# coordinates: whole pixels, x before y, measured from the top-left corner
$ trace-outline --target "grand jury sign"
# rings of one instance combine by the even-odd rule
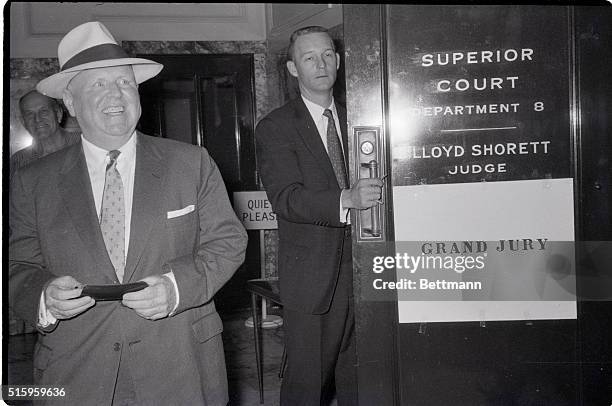
[[[444,264],[413,272],[395,266],[398,281],[441,280],[441,285],[479,283],[482,288],[477,293],[409,288],[398,293],[399,320],[404,323],[419,322],[547,319],[576,318],[573,249],[574,235],[570,71],[566,9],[533,7],[415,7],[404,13],[394,9],[388,31],[389,133],[393,166],[393,198],[396,259],[406,256],[426,264],[445,259],[456,272],[444,272]],[[479,241],[501,248],[466,254],[461,252],[431,253],[422,247],[475,244]],[[541,249],[508,251],[508,241],[547,241]],[[463,273],[464,260],[475,261],[476,270]],[[558,269],[557,263],[564,263],[563,274]]]

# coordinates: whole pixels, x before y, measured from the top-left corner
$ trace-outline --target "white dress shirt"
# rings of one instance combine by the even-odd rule
[[[124,191],[125,215],[125,254],[127,258],[129,244],[135,172],[137,137],[135,131],[128,141],[118,149],[120,153],[117,159],[117,163],[116,167],[121,177]],[[98,221],[100,218],[101,208],[105,183],[106,167],[109,162],[108,151],[97,146],[87,140],[81,135],[82,144],[91,185]],[[47,311],[43,292],[41,297],[41,301],[39,307],[39,323],[43,328],[58,321]],[[176,298],[176,302],[172,312],[178,307],[179,297],[178,289],[175,278],[172,272],[164,274],[173,282]]]
[[[327,128],[329,119],[325,116],[323,114],[326,109],[330,109],[333,116],[337,134],[340,137],[342,133],[339,124],[339,120],[336,107],[333,98],[329,107],[324,108],[302,96],[301,96],[316,126],[321,139],[327,152],[328,152],[327,139]],[[344,208],[342,204],[342,195],[347,189],[343,189],[341,193],[339,205],[340,209],[340,222],[350,224],[350,220],[348,216],[349,210]],[[344,154],[344,146],[340,138],[340,144]]]

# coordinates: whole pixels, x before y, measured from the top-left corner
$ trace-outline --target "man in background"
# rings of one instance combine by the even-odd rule
[[[332,94],[339,62],[332,39],[323,27],[313,26],[296,30],[290,37],[287,67],[290,74],[297,79],[301,96],[272,112],[259,122],[256,131],[257,157],[262,180],[273,208],[278,217],[279,235],[279,278],[281,299],[283,303],[288,365],[281,389],[281,405],[328,405],[336,394],[339,406],[357,405],[356,363],[353,308],[351,230],[348,220],[348,209],[366,209],[375,205],[380,198],[382,181],[378,179],[360,179],[351,186],[347,174],[347,155],[346,110],[335,103]]]
[[[39,158],[78,142],[80,138],[78,133],[68,132],[60,126],[63,116],[63,112],[62,108],[57,100],[41,94],[35,90],[31,90],[19,99],[19,106],[24,125],[26,129],[32,137],[32,145],[18,151],[10,157],[10,171],[11,177],[15,170],[26,165]]]
[[[80,138],[78,133],[70,132],[59,126],[63,118],[63,109],[57,100],[43,95],[32,89],[19,99],[19,107],[24,126],[32,138],[32,144],[16,152],[10,157],[9,166],[10,179],[16,170],[44,156],[78,142]],[[12,308],[9,307],[8,315],[11,334],[15,334],[34,331],[33,329],[15,316]]]

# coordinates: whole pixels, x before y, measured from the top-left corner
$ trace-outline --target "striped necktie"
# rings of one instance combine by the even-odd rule
[[[327,147],[328,153],[336,178],[341,189],[344,189],[348,187],[348,180],[345,162],[339,137],[336,129],[335,122],[331,109],[325,109],[323,115],[328,118],[327,133]]]

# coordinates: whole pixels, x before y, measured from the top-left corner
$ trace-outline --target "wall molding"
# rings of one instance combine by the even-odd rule
[[[93,16],[95,20],[130,22],[142,22],[155,24],[158,23],[204,23],[222,23],[226,24],[239,23],[248,23],[249,19],[247,12],[247,8],[246,4],[233,3],[233,6],[237,8],[235,13],[211,13],[195,15],[186,15],[170,13],[164,13],[163,15],[155,14],[132,14],[118,15],[106,13],[96,14]]]
[[[266,41],[266,11],[263,3],[104,3],[44,3],[16,2],[10,4],[10,18],[7,25],[10,40],[9,49],[11,58],[43,58],[56,56],[57,45],[65,33],[77,25],[87,21],[98,20],[106,25],[118,41]]]

